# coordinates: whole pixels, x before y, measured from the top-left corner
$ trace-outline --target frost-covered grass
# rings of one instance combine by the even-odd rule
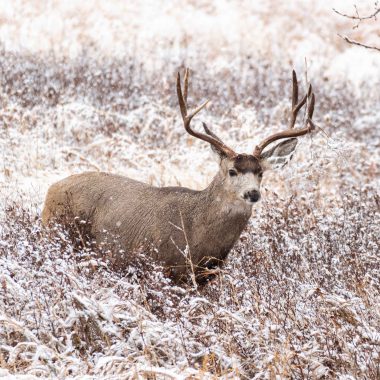
[[[350,375],[354,378],[377,378],[379,374],[380,315],[378,307],[380,299],[378,254],[380,245],[378,208],[380,200],[374,189],[347,187],[350,193],[322,210],[316,205],[314,196],[293,196],[283,200],[273,193],[266,201],[256,221],[248,228],[219,275],[201,289],[174,286],[144,254],[137,254],[126,263],[123,272],[110,271],[103,259],[99,259],[88,250],[76,251],[67,235],[61,231],[49,232],[43,231],[37,218],[16,206],[8,208],[3,230],[0,263],[2,270],[0,303],[4,311],[0,321],[0,356],[3,367],[13,372],[63,377],[89,374],[100,377],[113,375],[117,378],[177,376],[262,378],[278,375],[282,378],[318,378]]]
[[[137,2],[127,5],[124,1],[52,2],[42,9],[38,1],[4,2],[1,7],[0,104],[0,376],[116,378],[296,378],[376,379],[380,377],[380,291],[379,250],[380,240],[379,191],[380,55],[351,47],[335,36],[337,32],[351,33],[349,22],[331,13],[331,5],[347,13],[352,9],[346,2],[268,2],[183,2],[168,6],[166,2]],[[208,183],[217,169],[206,144],[183,133],[174,88],[176,72],[186,65],[192,67],[191,99],[195,104],[207,97],[213,101],[200,117],[238,151],[250,152],[256,143],[268,133],[285,127],[289,113],[291,68],[295,67],[304,85],[304,56],[308,63],[307,74],[316,95],[315,121],[319,132],[301,140],[292,162],[284,170],[264,174],[263,201],[254,210],[251,222],[220,272],[204,286],[174,285],[143,251],[126,258],[123,270],[116,270],[109,256],[98,257],[98,250],[74,244],[76,236],[58,228],[48,232],[41,227],[40,210],[49,184],[72,173],[88,170],[107,170],[157,185],[179,184],[199,189]],[[373,23],[352,31],[356,39],[373,41]],[[370,9],[371,1],[358,6]]]

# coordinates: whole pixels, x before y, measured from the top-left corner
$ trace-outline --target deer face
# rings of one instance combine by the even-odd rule
[[[285,166],[292,156],[297,143],[297,138],[292,138],[281,142],[271,149],[264,152],[259,158],[253,155],[245,154],[237,154],[231,157],[227,156],[221,151],[212,147],[213,151],[218,154],[220,161],[220,167],[223,177],[225,177],[224,185],[227,192],[233,195],[233,198],[242,200],[250,204],[253,204],[261,199],[260,189],[261,181],[265,170],[276,169]]]
[[[234,195],[236,198],[251,204],[257,202],[260,198],[260,186],[263,175],[263,169],[258,159],[252,155],[244,154],[238,154],[235,158],[229,159],[221,160],[221,169],[225,178],[225,184],[227,192]]]

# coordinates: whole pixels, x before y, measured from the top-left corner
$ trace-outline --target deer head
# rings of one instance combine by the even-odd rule
[[[307,94],[298,102],[298,83],[295,71],[292,74],[292,86],[293,84],[291,116],[288,129],[284,131],[270,135],[255,147],[252,154],[237,153],[229,147],[214,133],[203,122],[204,133],[198,132],[191,128],[190,124],[193,117],[205,107],[209,100],[207,100],[190,112],[188,111],[187,100],[189,77],[189,70],[186,69],[184,78],[183,91],[182,90],[180,74],[178,72],[177,81],[177,91],[178,99],[185,130],[191,135],[209,143],[212,149],[219,156],[219,180],[222,184],[225,192],[236,199],[251,205],[260,199],[260,186],[263,174],[267,170],[282,167],[288,162],[292,155],[297,144],[297,137],[304,135],[312,131],[315,127],[312,121],[312,117],[314,109],[315,98],[310,84]],[[296,119],[299,111],[307,102],[307,111],[304,128],[295,128]],[[264,149],[274,142],[283,139],[287,139],[266,150]]]

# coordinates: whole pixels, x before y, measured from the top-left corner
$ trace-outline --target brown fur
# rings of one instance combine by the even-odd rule
[[[107,233],[117,237],[123,249],[127,252],[146,244],[154,244],[158,249],[160,262],[170,268],[174,277],[178,278],[184,275],[191,259],[198,273],[203,268],[221,264],[245,227],[251,214],[252,205],[241,201],[236,211],[232,203],[228,208],[228,197],[223,188],[223,176],[220,172],[204,191],[196,191],[181,187],[169,187],[157,188],[122,176],[99,172],[90,172],[71,176],[52,185],[48,191],[42,215],[43,224],[47,225],[56,218],[66,215],[70,208],[70,214],[90,222],[92,234],[100,244],[105,238]],[[187,242],[189,246],[189,256],[185,258]]]
[[[263,172],[263,170],[258,159],[252,155],[244,154],[238,154],[234,160],[234,166],[236,170],[240,173],[244,174],[249,173],[258,174]]]

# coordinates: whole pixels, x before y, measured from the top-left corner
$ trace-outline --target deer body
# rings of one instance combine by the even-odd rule
[[[227,199],[220,181],[219,173],[209,186],[200,192],[182,187],[154,187],[122,176],[99,172],[91,172],[71,176],[51,186],[47,195],[42,216],[43,223],[47,225],[52,218],[61,218],[70,208],[70,213],[89,223],[92,236],[100,243],[110,236],[116,237],[120,243],[121,248],[127,252],[145,245],[152,245],[157,247],[159,254],[158,259],[164,265],[171,268],[171,272],[176,278],[185,273],[187,262],[190,258],[196,268],[215,266],[219,262],[223,261],[247,224],[252,210],[252,205],[243,201],[233,204]]]
[[[52,185],[48,191],[42,215],[43,224],[48,225],[55,220],[68,215],[88,222],[91,229],[90,233],[99,244],[113,238],[126,255],[131,251],[147,245],[157,248],[159,261],[170,270],[171,274],[177,279],[183,277],[189,267],[197,274],[204,269],[221,264],[245,228],[251,215],[253,204],[260,199],[260,186],[263,173],[266,169],[284,165],[292,154],[297,144],[297,137],[309,133],[314,127],[312,116],[314,108],[314,96],[310,86],[307,94],[298,103],[298,87],[295,72],[293,76],[292,114],[288,130],[269,136],[254,149],[253,154],[238,154],[230,148],[204,124],[205,135],[190,128],[191,119],[208,103],[206,102],[189,113],[187,108],[188,70],[186,70],[183,93],[178,73],[177,92],[182,117],[186,131],[193,136],[209,143],[219,159],[219,170],[210,185],[201,192],[182,187],[154,187],[122,176],[99,172],[91,172],[71,176]],[[308,100],[306,125],[304,128],[294,129],[297,113]],[[269,150],[263,151],[272,141],[287,138]]]

